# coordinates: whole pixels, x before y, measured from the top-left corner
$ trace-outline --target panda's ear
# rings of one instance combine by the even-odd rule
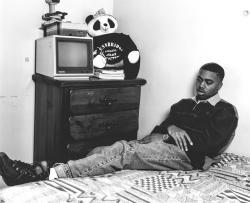
[[[92,15],[90,15],[86,17],[85,20],[86,24],[87,24],[95,17]]]

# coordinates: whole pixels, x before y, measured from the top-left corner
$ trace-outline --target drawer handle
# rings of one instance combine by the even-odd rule
[[[100,126],[104,128],[105,130],[109,131],[113,129],[117,124],[110,122],[105,122],[100,125]]]
[[[116,103],[117,99],[114,99],[107,96],[103,97],[105,98],[100,98],[99,100],[101,104],[107,106],[111,106],[115,101]]]

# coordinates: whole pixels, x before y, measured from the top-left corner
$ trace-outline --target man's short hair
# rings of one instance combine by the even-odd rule
[[[205,70],[210,71],[216,73],[221,80],[222,81],[223,81],[225,74],[224,70],[219,64],[212,62],[211,63],[207,63],[202,66],[201,66],[200,70]]]

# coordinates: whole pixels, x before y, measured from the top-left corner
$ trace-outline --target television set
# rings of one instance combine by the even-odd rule
[[[87,78],[93,75],[93,39],[90,37],[62,36],[64,35],[53,35],[41,38],[40,38],[35,41],[35,72],[44,75],[55,78],[71,78],[80,77]]]

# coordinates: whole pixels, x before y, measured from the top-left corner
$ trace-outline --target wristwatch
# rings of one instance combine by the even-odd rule
[[[163,134],[162,139],[164,140],[162,141],[167,141],[168,140],[170,136],[167,134]]]

